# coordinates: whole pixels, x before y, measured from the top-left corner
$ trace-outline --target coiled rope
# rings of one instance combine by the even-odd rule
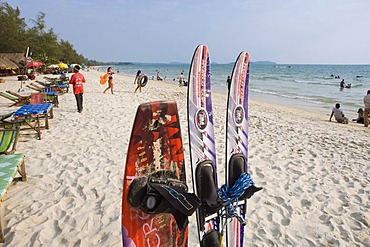
[[[218,195],[223,201],[226,207],[222,211],[220,216],[224,219],[226,225],[227,220],[236,217],[241,224],[246,225],[246,221],[237,211],[239,199],[245,192],[247,188],[255,185],[249,173],[242,173],[239,177],[235,182],[233,186],[229,188],[225,183],[218,191]]]

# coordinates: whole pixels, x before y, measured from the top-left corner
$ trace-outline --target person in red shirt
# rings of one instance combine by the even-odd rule
[[[76,73],[72,75],[70,79],[69,84],[72,84],[73,86],[73,91],[75,95],[77,105],[77,109],[79,113],[81,113],[83,109],[83,96],[84,90],[83,83],[85,83],[85,78],[83,74],[79,72],[80,68],[81,67],[77,65],[74,68],[74,72]]]

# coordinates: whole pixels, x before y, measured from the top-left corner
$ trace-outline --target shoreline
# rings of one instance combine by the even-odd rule
[[[81,114],[76,112],[76,103],[72,91],[59,97],[60,107],[54,109],[54,118],[49,123],[51,129],[42,131],[42,140],[38,140],[32,132],[27,135],[21,133],[17,151],[25,153],[28,182],[12,184],[2,204],[5,242],[2,246],[74,246],[122,246],[121,233],[121,203],[124,166],[133,122],[138,104],[149,101],[175,99],[178,105],[186,165],[189,161],[189,143],[187,134],[186,87],[150,80],[140,93],[134,93],[133,77],[115,74],[115,94],[102,94],[106,86],[99,85],[99,77],[104,71],[83,72],[86,78],[84,98],[84,110]],[[249,107],[249,170],[256,185],[265,188],[248,200],[248,223],[245,229],[245,243],[252,246],[275,245],[309,246],[316,245],[334,245],[345,246],[351,243],[358,245],[370,244],[370,207],[368,197],[370,193],[370,149],[368,144],[370,129],[354,123],[344,125],[328,121],[329,116],[314,112],[309,112],[251,99]],[[225,175],[223,167],[225,156],[225,146],[226,94],[213,92],[213,103],[219,184],[223,184]],[[196,234],[196,222],[194,214],[189,220],[189,246],[199,246]],[[17,91],[20,84],[15,77],[7,77],[6,82],[0,84],[0,91],[10,90]],[[11,101],[0,98],[0,111],[15,111],[17,107],[7,108]],[[188,186],[192,192],[190,169],[187,164],[187,175]],[[25,86],[22,95],[33,92]],[[36,78],[42,80],[42,74]]]
[[[348,66],[331,65],[325,69],[317,65],[306,65],[294,66],[289,70],[281,66],[276,67],[272,66],[257,65],[256,67],[251,68],[250,87],[250,98],[252,99],[257,97],[263,101],[268,101],[273,104],[277,104],[295,107],[307,111],[320,111],[326,114],[330,114],[332,109],[336,103],[340,103],[345,115],[350,119],[356,118],[358,108],[363,108],[362,99],[368,88],[368,74],[361,71],[369,68],[358,65],[352,69]],[[172,84],[172,79],[178,77],[177,71],[187,69],[178,65],[165,65],[145,64],[142,68],[139,65],[122,68],[123,73],[129,75],[136,73],[136,69],[140,67],[151,79],[158,70],[163,79],[167,76],[166,81]],[[228,93],[225,85],[226,77],[232,70],[232,64],[219,64],[211,67],[212,74],[211,79],[213,92],[221,92]],[[350,89],[339,90],[340,79],[335,79],[331,74],[340,75],[349,82],[354,86]],[[359,79],[353,77],[358,74],[365,75]]]
[[[324,104],[306,102],[302,100],[298,99],[293,99],[277,96],[275,95],[259,93],[260,92],[249,91],[250,101],[253,101],[265,103],[272,105],[276,105],[280,106],[284,108],[291,108],[295,110],[299,110],[303,112],[314,114],[320,119],[324,116],[329,119],[333,106],[324,105]],[[226,89],[222,87],[218,84],[213,85],[212,93],[227,95]],[[357,118],[357,108],[352,111],[348,109],[344,109],[345,116],[350,120]],[[178,86],[178,82],[170,80],[168,78],[162,81],[152,80],[148,80],[152,83],[163,83],[174,86]],[[128,75],[124,75],[120,74],[117,76],[122,76],[127,78],[131,78],[132,82],[134,80],[134,76]],[[105,72],[99,71],[100,74]]]

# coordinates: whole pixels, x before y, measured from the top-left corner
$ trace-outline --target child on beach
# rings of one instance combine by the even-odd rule
[[[359,108],[357,112],[358,114],[358,115],[357,119],[353,119],[352,121],[356,121],[355,122],[364,124],[364,110],[361,108]]]
[[[229,91],[230,89],[231,81],[231,77],[229,76],[228,75],[226,82],[228,89]]]
[[[111,93],[114,94],[113,91],[113,87],[114,83],[113,80],[113,76],[114,72],[113,72],[111,67],[108,67],[107,72],[108,75],[109,73],[108,82],[108,86],[104,91],[103,93],[106,93],[107,90],[111,89]]]
[[[159,75],[159,71],[157,69],[157,76],[156,77],[158,81],[162,81],[163,80]]]
[[[75,95],[77,106],[77,110],[80,114],[82,112],[83,108],[83,96],[84,90],[83,83],[87,82],[86,81],[84,75],[78,71],[81,69],[80,66],[76,65],[74,68],[74,73],[76,73],[72,75],[70,80],[69,83],[73,85],[73,91]]]
[[[335,118],[338,123],[348,124],[348,118],[345,117],[343,112],[340,108],[340,104],[338,102],[332,110],[332,112],[329,120],[330,122],[333,116],[333,114]]]
[[[182,71],[179,77],[179,85],[180,87],[183,86],[184,82],[184,76]]]

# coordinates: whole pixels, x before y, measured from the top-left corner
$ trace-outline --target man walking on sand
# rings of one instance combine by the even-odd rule
[[[80,66],[76,65],[74,68],[74,73],[76,73],[72,75],[70,80],[69,83],[73,85],[73,90],[75,95],[77,106],[77,110],[80,114],[82,112],[83,108],[83,96],[84,90],[83,83],[87,82],[86,81],[85,78],[83,74],[79,72],[80,68]]]
[[[364,113],[364,126],[367,127],[368,127],[369,120],[370,110],[370,90],[368,90],[366,95],[363,100],[364,102],[364,108],[365,106]]]

